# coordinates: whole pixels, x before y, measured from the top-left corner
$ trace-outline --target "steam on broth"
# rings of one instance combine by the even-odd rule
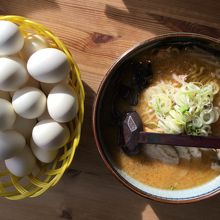
[[[142,120],[145,131],[161,133],[184,133],[194,135],[215,135],[220,136],[220,122],[219,118],[220,96],[219,90],[220,80],[220,59],[208,52],[196,46],[187,46],[181,49],[173,46],[150,50],[150,52],[141,54],[139,58],[141,62],[147,60],[151,61],[153,72],[153,78],[150,85],[140,94],[137,105],[132,108],[137,111]],[[173,190],[191,188],[205,183],[216,177],[220,174],[220,168],[218,160],[220,160],[220,150],[207,150],[200,148],[187,148],[179,146],[144,145],[141,154],[130,157],[125,154],[113,146],[111,150],[115,164],[129,175],[143,183],[154,187]],[[179,91],[188,93],[184,97]],[[188,107],[183,105],[184,102],[190,103]],[[175,119],[174,123],[171,122]]]

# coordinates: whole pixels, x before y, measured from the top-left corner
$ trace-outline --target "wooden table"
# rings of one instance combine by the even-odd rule
[[[15,14],[29,17],[45,25],[64,41],[72,53],[81,70],[86,92],[85,113],[85,120],[80,144],[75,158],[70,168],[58,184],[42,196],[38,198],[14,202],[3,199],[0,200],[0,219],[9,220],[13,219],[32,220],[51,220],[62,219],[85,220],[136,220],[147,219],[151,220],[158,219],[165,220],[184,219],[220,219],[220,195],[204,201],[187,205],[169,205],[150,201],[135,194],[124,187],[109,173],[98,154],[94,141],[91,125],[92,104],[100,82],[108,69],[117,57],[134,44],[157,35],[178,31],[195,32],[210,35],[219,39],[220,33],[220,2],[215,0],[204,1],[200,0],[170,0],[166,1],[160,0],[75,0],[12,0],[0,0],[0,14]]]

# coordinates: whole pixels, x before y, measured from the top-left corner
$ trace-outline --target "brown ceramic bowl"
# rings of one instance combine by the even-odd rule
[[[109,70],[103,80],[99,88],[94,105],[93,114],[93,127],[96,143],[100,154],[104,162],[113,175],[129,189],[144,197],[163,202],[172,203],[188,203],[198,201],[212,196],[220,192],[220,176],[203,185],[189,189],[183,190],[163,190],[146,185],[139,182],[128,175],[124,171],[117,167],[112,158],[110,150],[112,145],[116,146],[118,145],[117,132],[117,127],[111,123],[111,116],[114,94],[117,87],[117,83],[122,78],[124,73],[121,69],[125,63],[142,52],[150,49],[159,47],[162,45],[174,45],[172,44],[182,45],[193,44],[201,46],[206,49],[220,53],[220,41],[209,37],[196,34],[186,33],[177,33],[175,34],[163,35],[143,42],[135,46],[127,51],[117,60]]]

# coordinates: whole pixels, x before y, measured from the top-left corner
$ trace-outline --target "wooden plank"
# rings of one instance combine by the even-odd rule
[[[17,219],[30,220],[46,219],[103,220],[134,220],[148,219],[152,220],[159,219],[167,220],[178,219],[219,219],[220,196],[194,204],[176,206],[157,203],[141,198],[124,187],[108,172],[96,150],[91,127],[91,116],[93,100],[99,85],[105,73],[117,58],[125,51],[136,43],[160,34],[164,34],[176,31],[182,31],[202,33],[219,38],[220,34],[220,2],[213,0],[206,1],[194,0],[185,1],[175,0],[166,1],[158,0],[151,1],[131,0],[116,0],[112,1],[104,0],[41,0],[37,1],[31,0],[22,0],[16,1],[0,0],[0,14],[15,14],[28,17],[45,25],[65,42],[80,67],[87,95],[85,106],[86,111],[85,118],[85,125],[83,129],[81,141],[74,160],[69,170],[58,184],[39,198],[25,200],[16,202],[0,199],[0,219],[8,220]]]

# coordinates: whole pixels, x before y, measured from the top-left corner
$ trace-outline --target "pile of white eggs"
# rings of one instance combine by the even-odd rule
[[[70,72],[70,65],[65,54],[62,51],[55,48],[50,48],[49,42],[41,36],[34,34],[24,34],[19,30],[19,26],[11,22],[1,20],[0,23],[0,117],[0,160],[5,162],[6,168],[15,176],[22,177],[31,173],[36,166],[37,160],[44,163],[51,163],[56,157],[60,148],[62,148],[68,141],[70,137],[70,132],[67,123],[73,120],[77,113],[78,109],[78,102],[77,95],[73,88],[66,83]]]

